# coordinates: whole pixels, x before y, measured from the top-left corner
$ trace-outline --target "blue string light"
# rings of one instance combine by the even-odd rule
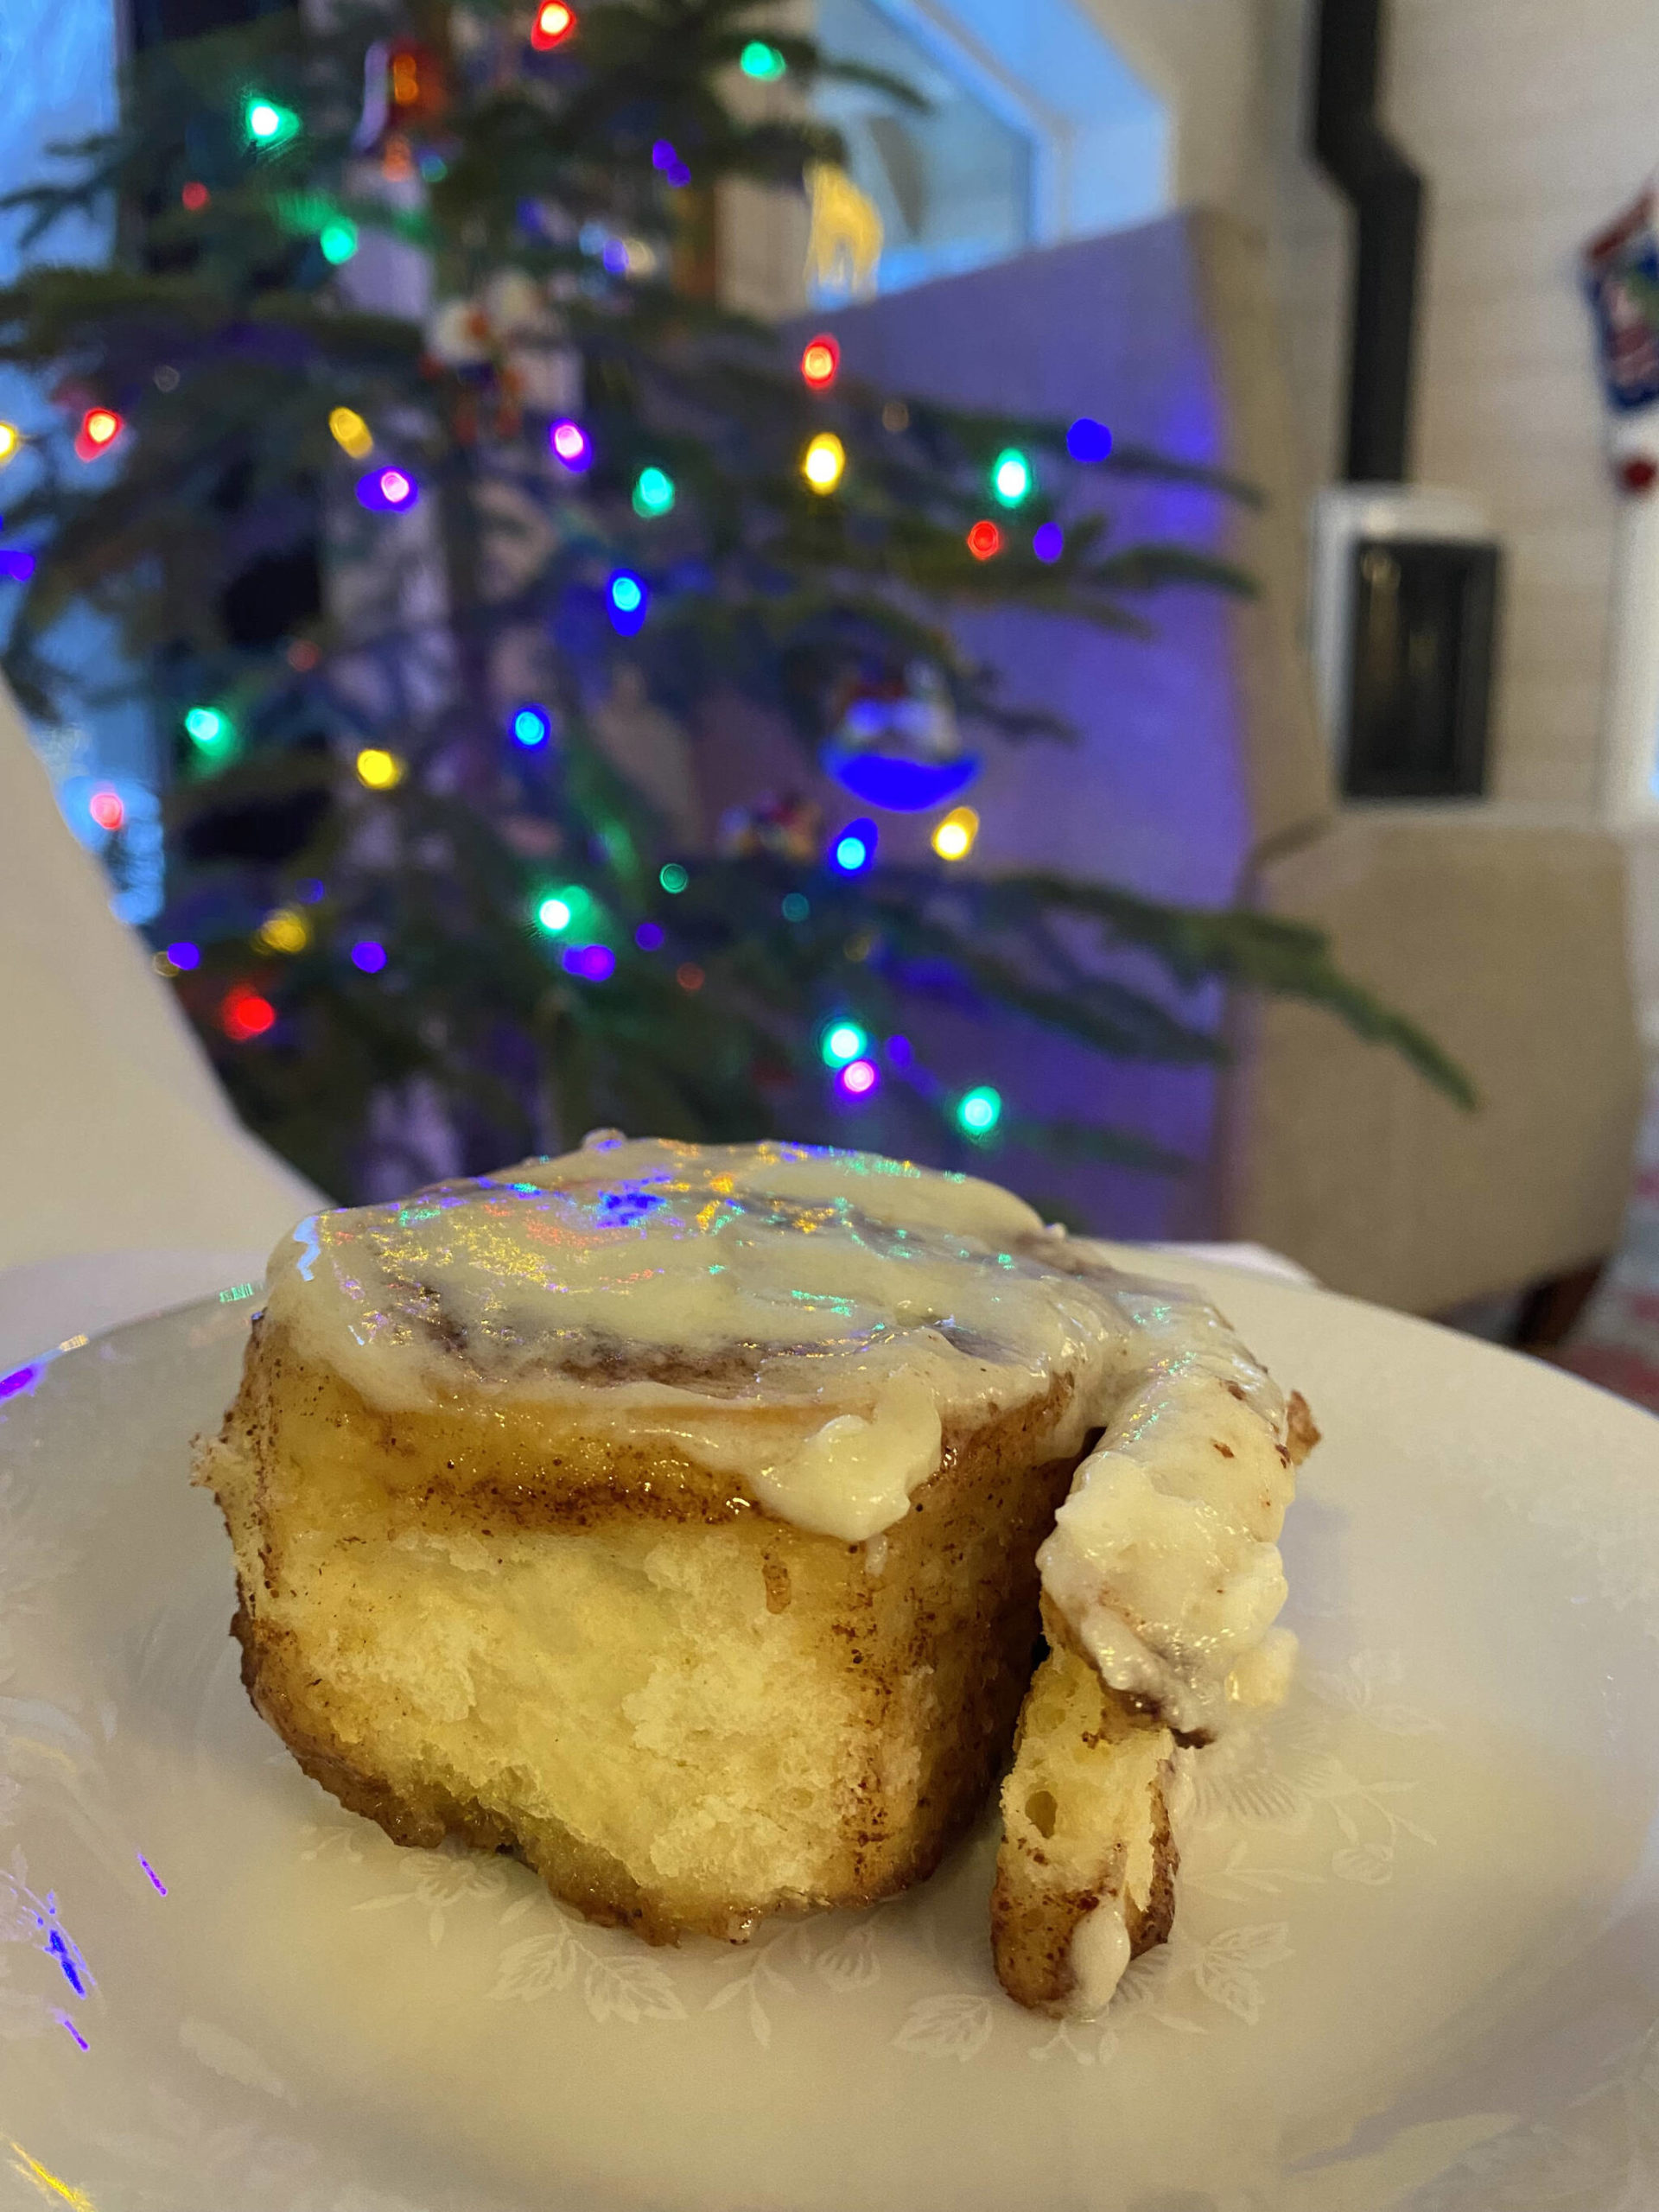
[[[848,824],[837,835],[831,845],[829,855],[830,864],[837,872],[850,878],[867,871],[874,864],[878,843],[878,832],[875,823],[867,818],[861,818]]]
[[[1104,461],[1111,454],[1113,443],[1112,435],[1107,426],[1093,418],[1082,416],[1076,419],[1068,429],[1066,442],[1068,453],[1077,461],[1091,464]]]
[[[636,635],[643,626],[649,607],[649,588],[641,578],[630,570],[621,569],[613,572],[607,587],[611,624],[619,635],[626,637]]]
[[[1040,563],[1052,563],[1059,559],[1064,550],[1064,533],[1057,523],[1049,520],[1039,526],[1033,535],[1033,551]]]

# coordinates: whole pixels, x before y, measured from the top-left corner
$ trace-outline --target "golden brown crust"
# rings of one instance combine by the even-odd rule
[[[1179,1857],[1167,1811],[1173,1748],[1169,1734],[1104,1688],[1083,1656],[1058,1647],[1037,1671],[1021,1716],[1014,1766],[1003,1787],[1003,1834],[990,1910],[993,1957],[998,1977],[1009,1997],[1027,2008],[1059,2015],[1072,2008],[1078,1991],[1072,1945],[1081,1924],[1097,1910],[1120,1912],[1133,1957],[1167,1940],[1173,1923]]]
[[[1006,1757],[1038,1631],[1035,1551],[1071,1482],[1076,1455],[1031,1464],[1070,1386],[970,1431],[947,1432],[938,1472],[918,1491],[911,1514],[872,1545],[846,1543],[785,1524],[683,1455],[591,1437],[544,1446],[546,1408],[451,1406],[394,1417],[369,1406],[335,1376],[306,1371],[289,1347],[261,1330],[250,1345],[242,1389],[218,1444],[204,1449],[200,1478],[217,1491],[238,1553],[238,1636],[250,1698],[314,1779],[399,1842],[430,1847],[448,1834],[522,1856],[558,1896],[589,1916],[668,1942],[689,1928],[733,1936],[772,1910],[871,1903],[924,1878],[971,1821]],[[413,1541],[465,1541],[516,1560],[587,1535],[643,1563],[664,1542],[700,1546],[716,1533],[752,1564],[759,1613],[815,1642],[829,1710],[842,1714],[857,1755],[838,1785],[834,1861],[809,1890],[734,1885],[690,1904],[667,1882],[654,1885],[599,1845],[511,1800],[432,1773],[397,1781],[376,1757],[376,1717],[340,1694],[290,1624],[315,1575],[345,1559],[357,1573]],[[400,1625],[363,1605],[352,1620],[354,1637],[396,1639]],[[817,1726],[810,1710],[785,1725]]]
[[[1320,1433],[1307,1403],[1300,1392],[1292,1390],[1287,1400],[1287,1446],[1292,1466],[1300,1466],[1320,1440]]]

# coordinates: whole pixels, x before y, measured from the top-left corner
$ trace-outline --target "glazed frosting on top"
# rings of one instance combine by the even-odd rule
[[[1199,1295],[1120,1274],[1101,1248],[1047,1228],[1025,1203],[991,1184],[860,1153],[779,1143],[705,1147],[600,1133],[576,1153],[429,1189],[406,1201],[310,1216],[272,1256],[266,1313],[302,1357],[332,1366],[370,1402],[388,1410],[433,1404],[463,1392],[574,1409],[584,1426],[673,1446],[734,1478],[757,1504],[784,1520],[853,1542],[874,1539],[906,1514],[912,1492],[938,1470],[944,1431],[1056,1396],[1036,1457],[1069,1454],[1101,1432],[1040,1557],[1047,1597],[1109,1682],[1143,1698],[1179,1729],[1211,1733],[1225,1713],[1228,1676],[1264,1634],[1285,1594],[1274,1541],[1287,1495],[1282,1399],[1218,1314]]]

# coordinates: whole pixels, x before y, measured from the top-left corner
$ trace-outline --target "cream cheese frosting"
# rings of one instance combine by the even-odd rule
[[[577,1409],[583,1425],[670,1444],[737,1478],[756,1503],[781,1519],[853,1542],[879,1540],[939,1465],[944,1430],[1046,1400],[1063,1379],[1038,1457],[1071,1453],[1100,1432],[1039,1557],[1047,1598],[1109,1683],[1157,1708],[1179,1732],[1212,1733],[1226,1716],[1228,1675],[1265,1634],[1285,1595],[1275,1540],[1288,1493],[1283,1400],[1221,1318],[1198,1294],[1121,1274],[1102,1248],[1048,1229],[1024,1202],[989,1183],[860,1153],[775,1142],[702,1147],[602,1133],[570,1154],[433,1187],[408,1201],[312,1215],[272,1255],[266,1312],[302,1357],[332,1366],[372,1404],[390,1410],[436,1403],[461,1390]]]

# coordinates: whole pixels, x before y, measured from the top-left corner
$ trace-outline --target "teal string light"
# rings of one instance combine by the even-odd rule
[[[1001,1118],[1002,1103],[1000,1094],[991,1086],[979,1086],[969,1091],[959,1101],[956,1109],[956,1120],[963,1133],[973,1138],[985,1137],[995,1129]]]
[[[300,118],[293,110],[257,95],[245,99],[243,109],[244,130],[250,143],[266,151],[285,143],[299,134]]]
[[[861,1058],[868,1050],[868,1036],[857,1024],[848,1020],[839,1020],[828,1027],[823,1033],[820,1041],[821,1054],[826,1066],[841,1067]]]
[[[1030,463],[1026,455],[1017,448],[1008,448],[998,454],[992,467],[991,483],[995,496],[1004,507],[1015,508],[1029,497],[1033,486],[1033,477]]]
[[[672,478],[659,467],[652,465],[642,469],[635,482],[632,495],[632,503],[636,512],[645,518],[654,518],[670,512],[676,502],[677,488]]]

